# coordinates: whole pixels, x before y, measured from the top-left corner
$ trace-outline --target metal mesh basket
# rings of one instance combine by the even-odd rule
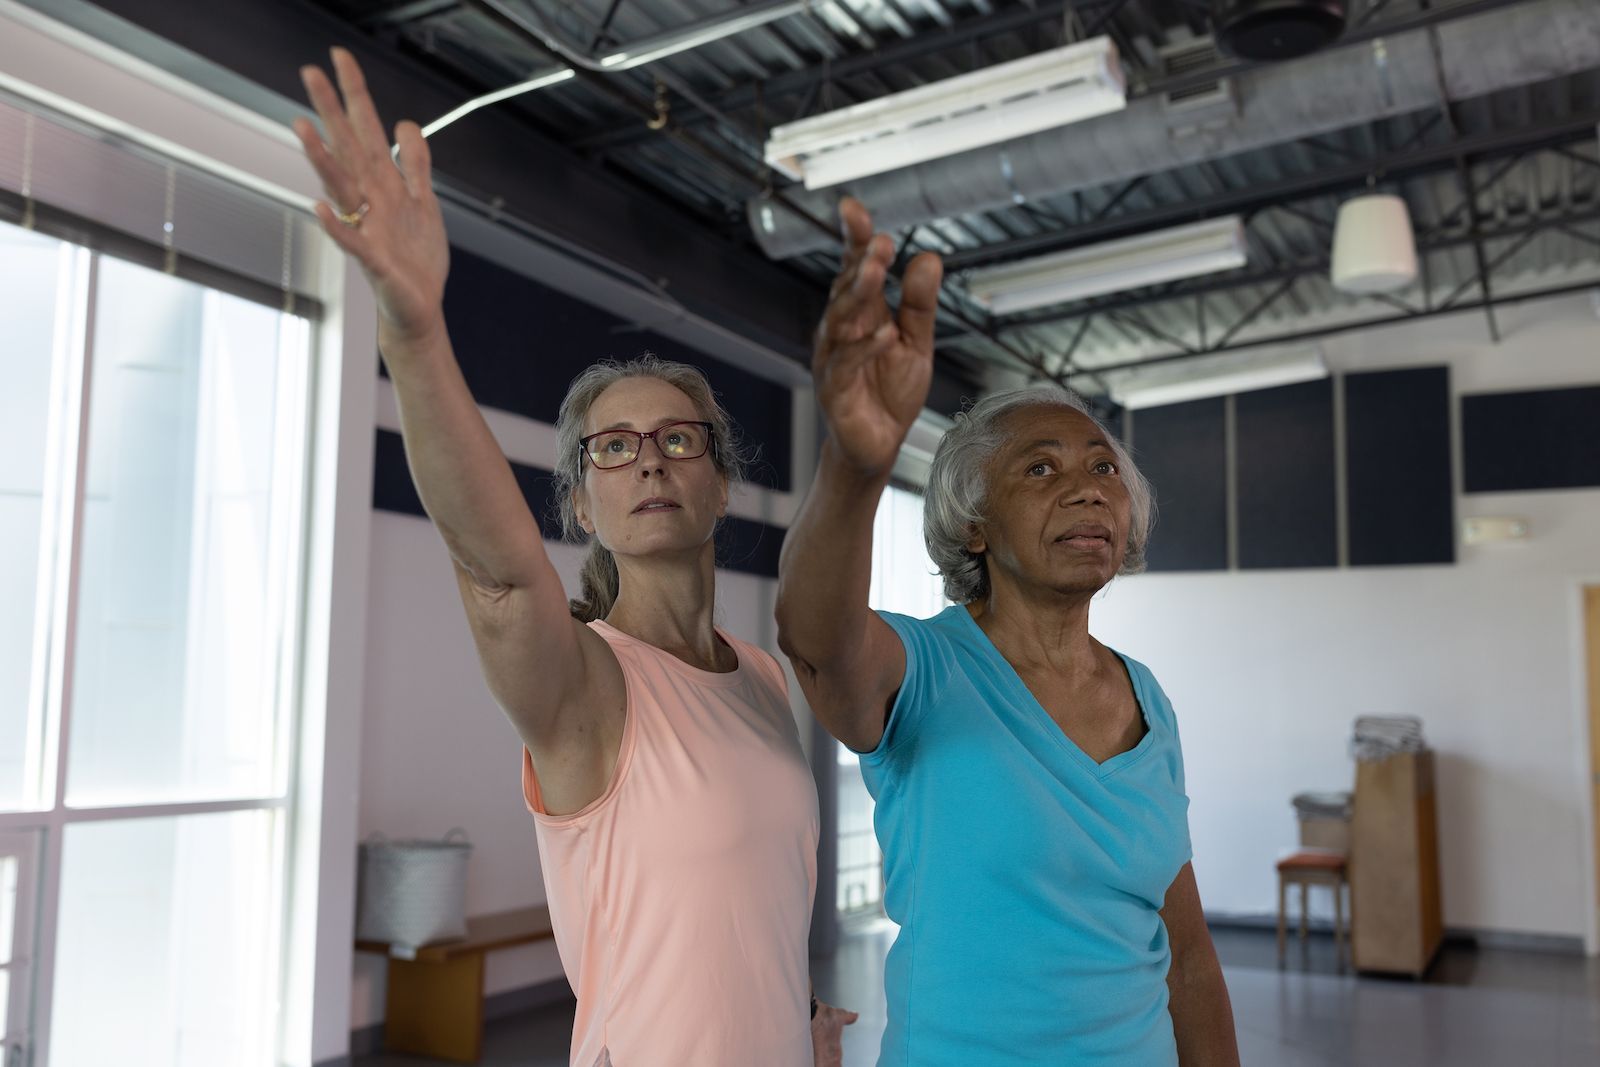
[[[375,834],[359,846],[359,880],[356,939],[389,943],[392,957],[414,958],[417,948],[430,942],[465,937],[465,894],[467,863],[472,846],[463,830],[453,829],[442,840],[387,840]]]

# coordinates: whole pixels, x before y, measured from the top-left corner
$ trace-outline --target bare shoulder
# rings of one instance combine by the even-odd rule
[[[551,746],[570,752],[571,746],[603,744],[608,736],[619,738],[627,693],[618,657],[604,637],[572,617],[558,585],[552,593],[535,587],[484,587],[458,568],[462,597],[484,674],[491,693],[535,756]]]

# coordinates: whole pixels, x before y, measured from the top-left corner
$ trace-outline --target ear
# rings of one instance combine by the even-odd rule
[[[720,497],[717,515],[719,519],[726,516],[728,510],[729,496],[729,480],[726,473],[722,473],[719,478],[720,488]]]
[[[981,526],[975,526],[970,530],[970,535],[965,545],[966,550],[974,556],[985,554],[987,548],[987,541]]]
[[[571,500],[576,518],[581,528],[588,534],[594,535],[594,525],[587,511],[585,494],[580,486],[572,490]]]

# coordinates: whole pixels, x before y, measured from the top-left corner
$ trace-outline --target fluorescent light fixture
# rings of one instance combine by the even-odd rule
[[[1157,364],[1147,369],[1131,368],[1108,384],[1111,398],[1125,408],[1138,409],[1233,394],[1327,378],[1328,371],[1319,349],[1235,354],[1220,359],[1178,360]]]
[[[996,314],[1005,314],[1242,267],[1248,260],[1242,219],[1231,216],[974,271],[967,278],[968,293]]]
[[[776,127],[766,145],[765,161],[794,178],[803,178],[807,189],[816,189],[993,144],[1123,109],[1126,105],[1126,88],[1115,45],[1102,36]]]

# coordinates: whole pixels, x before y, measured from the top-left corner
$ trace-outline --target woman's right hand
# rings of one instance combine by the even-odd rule
[[[816,391],[835,446],[850,465],[862,473],[878,477],[891,467],[902,442],[925,402],[931,379],[938,292],[942,277],[942,262],[934,253],[921,253],[907,266],[901,285],[901,306],[896,317],[883,295],[886,273],[895,253],[889,236],[873,233],[870,216],[860,201],[846,197],[839,206],[846,254],[815,337],[812,365]]]
[[[307,118],[297,118],[292,125],[330,201],[317,203],[315,211],[325,230],[340,247],[359,261],[377,297],[381,338],[415,342],[443,329],[442,301],[450,251],[439,206],[432,189],[430,153],[418,125],[403,121],[394,128],[400,163],[393,161],[384,128],[369,94],[359,65],[348,51],[335,47],[331,53],[338,91],[321,68],[310,64],[300,71],[309,98],[321,120],[327,141]],[[339,220],[339,214],[364,210],[364,215],[351,225]]]

